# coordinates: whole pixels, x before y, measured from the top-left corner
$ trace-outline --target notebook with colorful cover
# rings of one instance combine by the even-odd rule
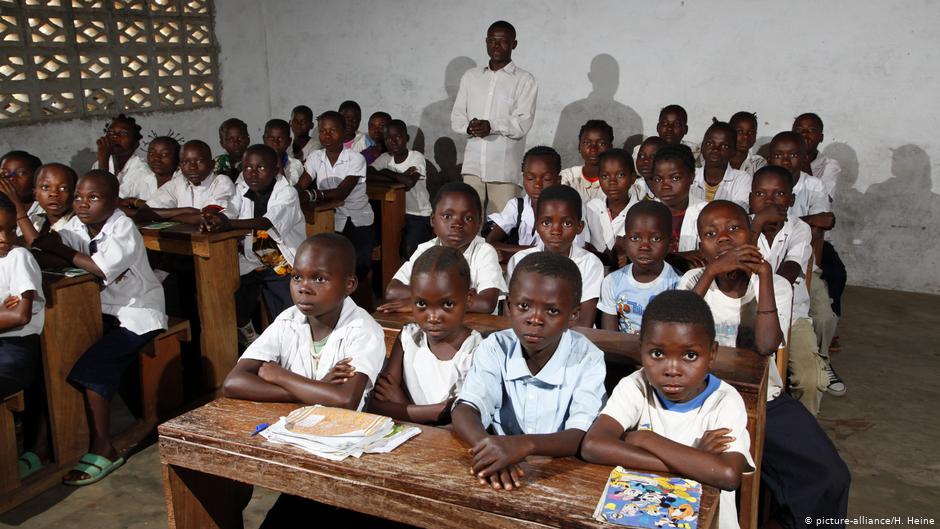
[[[594,519],[622,526],[653,529],[666,528],[696,529],[702,489],[700,482],[677,477],[667,477],[649,473],[633,472],[618,466],[611,473],[594,513]]]

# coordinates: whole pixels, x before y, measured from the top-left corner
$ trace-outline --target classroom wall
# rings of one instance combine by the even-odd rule
[[[714,115],[725,120],[738,109],[758,112],[760,145],[776,132],[789,128],[794,116],[805,111],[818,111],[826,121],[826,140],[820,149],[843,162],[843,175],[834,209],[839,219],[831,238],[849,268],[849,283],[904,290],[940,293],[940,245],[927,228],[940,226],[940,180],[930,172],[940,158],[940,144],[934,134],[940,73],[934,66],[940,58],[940,4],[924,0],[898,2],[816,1],[766,2],[715,0],[710,2],[613,0],[571,3],[554,0],[483,1],[357,0],[216,0],[216,32],[221,48],[222,108],[141,117],[145,131],[179,130],[188,138],[203,137],[217,150],[216,127],[226,117],[234,114],[248,122],[254,140],[260,140],[260,128],[268,117],[286,117],[293,106],[304,103],[319,111],[336,108],[344,98],[357,99],[366,115],[381,108],[409,123],[414,144],[434,162],[434,177],[458,175],[464,144],[462,135],[450,132],[449,114],[462,72],[487,60],[483,41],[487,25],[500,17],[511,21],[518,29],[517,63],[534,74],[540,87],[536,119],[527,144],[551,144],[561,151],[566,165],[577,164],[576,131],[587,118],[602,117],[613,123],[618,140],[654,134],[659,107],[680,102],[690,113],[690,138],[698,141]],[[25,146],[47,159],[71,161],[79,170],[91,164],[102,120],[80,121],[0,130],[0,150]]]
[[[247,122],[253,140],[261,142],[261,127],[269,114],[269,86],[264,69],[266,61],[264,25],[258,22],[263,19],[261,3],[250,0],[224,0],[216,2],[216,22],[215,29],[221,52],[219,57],[222,106],[183,112],[160,112],[134,115],[143,132],[145,143],[151,136],[151,130],[160,136],[171,130],[187,139],[201,139],[208,141],[214,152],[221,151],[218,141],[218,124],[234,113]],[[37,155],[44,161],[56,161],[69,163],[80,172],[88,169],[95,161],[95,144],[108,120],[101,118],[89,118],[20,127],[0,128],[0,153],[16,148],[25,149]]]
[[[913,291],[940,292],[940,245],[926,227],[940,228],[940,180],[930,172],[940,158],[940,142],[936,136],[936,97],[940,90],[940,33],[940,4],[928,1],[880,2],[794,0],[790,2],[642,0],[575,2],[536,0],[511,1],[401,0],[391,2],[267,0],[271,110],[286,117],[293,105],[304,103],[317,110],[335,109],[344,98],[357,99],[366,115],[381,108],[423,131],[412,139],[449,174],[457,173],[465,141],[449,129],[449,113],[462,72],[487,60],[483,41],[488,24],[501,17],[516,25],[519,44],[513,56],[518,64],[535,75],[540,87],[536,119],[527,144],[551,144],[562,153],[566,165],[578,164],[576,131],[587,118],[605,118],[614,125],[617,143],[634,134],[653,135],[660,107],[679,102],[690,112],[690,138],[699,141],[713,115],[726,120],[738,109],[758,112],[760,144],[789,126],[800,112],[817,111],[826,121],[826,139],[821,149],[842,162],[844,171],[835,209],[838,219],[832,240],[848,266],[850,283]]]

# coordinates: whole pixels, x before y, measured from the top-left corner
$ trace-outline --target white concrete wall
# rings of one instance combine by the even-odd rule
[[[253,141],[261,141],[261,128],[269,113],[269,86],[265,73],[265,38],[261,3],[250,0],[224,0],[216,3],[216,22],[215,29],[220,48],[220,80],[222,87],[222,106],[185,112],[160,112],[134,115],[147,142],[152,131],[161,136],[171,130],[182,135],[186,139],[203,139],[209,143],[215,155],[222,152],[218,142],[218,126],[226,117],[237,116],[247,122]],[[80,172],[88,169],[95,160],[95,142],[108,122],[108,118],[91,118],[49,123],[36,126],[0,128],[0,153],[13,149],[24,149],[39,156],[44,161],[56,161],[70,164]]]
[[[483,40],[487,25],[500,17],[512,22],[518,30],[517,64],[535,74],[540,87],[537,115],[528,145],[552,144],[562,152],[566,166],[578,163],[575,146],[578,127],[588,118],[605,118],[614,125],[618,143],[632,134],[653,135],[659,108],[669,103],[680,103],[690,111],[690,138],[698,141],[714,115],[725,120],[738,109],[758,112],[761,143],[780,130],[788,129],[797,113],[816,110],[826,120],[826,139],[821,149],[843,162],[845,176],[835,209],[839,219],[832,239],[848,265],[850,283],[940,294],[940,245],[926,227],[940,227],[940,180],[930,172],[940,158],[940,141],[935,137],[940,56],[940,4],[928,0],[880,2],[794,0],[790,2],[643,0],[602,0],[572,3],[551,0],[487,1],[445,0],[320,0],[217,0],[216,32],[222,47],[223,109],[142,117],[145,130],[179,130],[189,137],[204,136],[214,147],[218,122],[233,114],[247,121],[256,141],[267,117],[287,117],[292,107],[303,102],[318,112],[336,108],[342,99],[358,100],[366,114],[382,109],[422,130],[411,138],[447,174],[456,174],[464,142],[449,130],[449,113],[459,78],[468,67],[487,61]],[[90,163],[94,140],[102,124],[98,119],[0,131],[0,148],[26,147],[49,159],[71,160],[79,150]]]

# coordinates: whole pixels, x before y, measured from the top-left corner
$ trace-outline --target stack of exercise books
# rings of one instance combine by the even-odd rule
[[[261,434],[270,442],[295,446],[315,455],[336,461],[340,461],[350,456],[359,457],[364,453],[387,453],[398,447],[407,440],[421,432],[418,427],[396,424],[392,418],[340,408],[335,408],[315,405],[299,408],[266,429]]]

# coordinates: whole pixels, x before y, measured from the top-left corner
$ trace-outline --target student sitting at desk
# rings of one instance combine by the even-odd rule
[[[454,432],[470,447],[470,468],[481,484],[508,490],[521,486],[522,471],[517,464],[530,455],[559,457],[576,455],[583,437],[606,400],[604,385],[606,370],[603,353],[584,336],[567,328],[577,320],[581,295],[581,274],[572,260],[562,255],[539,251],[526,257],[518,265],[509,288],[509,314],[513,328],[493,333],[480,344],[474,354],[474,360],[452,412]]]
[[[5,398],[31,387],[42,375],[42,365],[39,335],[44,325],[44,301],[40,268],[30,251],[18,245],[15,233],[17,210],[5,194],[0,193],[0,297],[3,301],[0,307],[0,398]],[[24,433],[37,438],[33,440],[26,439],[25,445],[37,444],[19,458],[19,473],[21,479],[40,469],[42,460],[48,458],[48,446],[40,430],[43,402],[41,394],[28,394],[27,413],[24,419]]]
[[[202,210],[208,206],[222,211],[229,207],[235,188],[231,179],[214,173],[214,166],[209,145],[199,140],[192,140],[185,143],[182,149],[180,161],[181,176],[175,176],[168,182],[159,188],[156,192],[136,214],[136,220],[171,220],[197,225],[202,223]]]
[[[640,331],[642,368],[619,381],[606,405],[583,440],[582,456],[590,462],[678,474],[722,489],[719,506],[719,529],[736,529],[738,525],[735,504],[735,490],[739,487],[742,473],[753,471],[754,465],[750,453],[750,440],[747,430],[747,414],[743,399],[733,387],[708,372],[719,347],[715,339],[715,325],[708,305],[696,295],[685,291],[666,291],[654,298],[643,313]]]
[[[35,174],[34,204],[38,204],[40,210],[31,216],[27,214],[27,208],[21,200],[12,183],[4,179],[0,179],[0,194],[6,194],[16,209],[16,227],[27,245],[31,245],[36,238],[51,231],[58,231],[73,217],[72,200],[78,176],[70,167],[56,163],[41,165]]]
[[[61,258],[70,266],[81,268],[93,274],[103,282],[103,288],[100,293],[104,324],[103,337],[90,347],[75,364],[68,376],[68,381],[82,389],[85,398],[87,419],[91,436],[89,451],[63,479],[66,485],[83,485],[95,483],[123,464],[124,460],[113,446],[110,429],[110,402],[119,388],[124,371],[134,363],[141,349],[167,327],[163,289],[149,265],[143,239],[134,223],[118,207],[118,181],[107,171],[91,170],[78,181],[74,202],[75,216],[57,233],[51,233],[34,241],[34,246]]]
[[[17,222],[16,232],[17,236],[23,236],[19,222],[29,222],[35,226],[41,221],[42,210],[34,196],[34,175],[43,163],[39,158],[25,151],[9,151],[0,158],[0,190],[7,195],[17,208],[16,218]]]

